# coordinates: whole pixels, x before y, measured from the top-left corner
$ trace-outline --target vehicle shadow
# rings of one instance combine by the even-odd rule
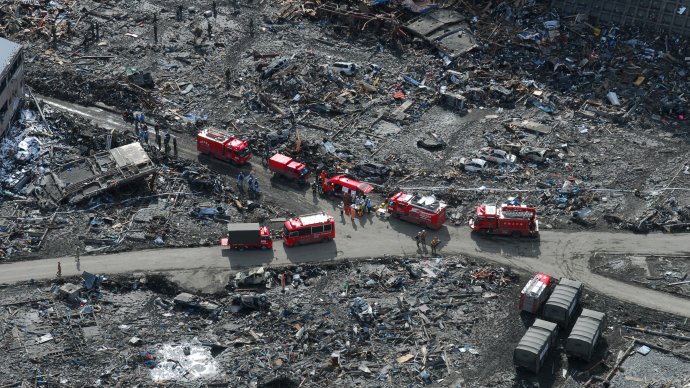
[[[197,161],[201,164],[209,168],[213,172],[228,176],[235,177],[241,171],[245,173],[250,172],[253,170],[251,163],[246,163],[245,165],[241,166],[228,162],[216,159],[208,155],[202,154],[198,154]]]
[[[539,239],[506,237],[496,236],[487,236],[472,231],[471,238],[476,245],[477,249],[482,252],[500,254],[512,256],[537,257],[541,255]]]
[[[443,225],[440,229],[436,230],[423,227],[419,225],[400,220],[393,217],[389,217],[388,220],[381,220],[380,222],[387,224],[396,232],[408,235],[413,241],[418,232],[425,229],[427,233],[426,242],[428,246],[429,246],[433,237],[438,237],[441,241],[438,249],[442,249],[450,240],[450,233],[447,225]]]
[[[272,188],[284,191],[297,191],[303,193],[311,189],[310,185],[307,183],[303,183],[301,184],[295,181],[292,181],[278,174],[274,174],[269,171],[268,173],[270,176],[269,181]]]
[[[264,264],[269,264],[275,257],[273,249],[268,249],[264,250],[258,249],[249,249],[242,251],[235,249],[222,249],[222,256],[227,257],[231,268],[232,269],[251,267],[255,267]]]
[[[332,241],[304,245],[291,247],[284,246],[284,249],[286,257],[290,262],[307,263],[312,262],[318,262],[335,259],[338,254],[336,241],[330,240]]]

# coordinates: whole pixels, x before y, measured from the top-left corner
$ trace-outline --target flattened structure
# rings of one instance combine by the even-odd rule
[[[469,30],[468,25],[464,22],[465,18],[460,14],[454,11],[446,9],[435,9],[427,14],[411,20],[404,28],[413,34],[422,38],[452,59],[453,59],[477,47],[476,40]]]

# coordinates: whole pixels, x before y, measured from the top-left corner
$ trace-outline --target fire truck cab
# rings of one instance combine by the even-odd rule
[[[197,151],[203,154],[212,156],[217,159],[232,162],[238,165],[243,165],[248,162],[252,155],[248,142],[221,131],[213,129],[204,129],[197,134]]]
[[[469,222],[472,231],[487,234],[520,237],[538,237],[539,231],[535,208],[522,205],[491,205],[483,204],[476,209],[476,214]]]
[[[284,244],[288,247],[318,242],[326,242],[335,239],[335,222],[333,217],[325,212],[321,212],[292,218],[285,221],[282,236]]]
[[[358,194],[367,194],[373,191],[373,186],[367,183],[357,181],[344,175],[336,175],[323,180],[322,187],[323,193],[341,197],[345,197],[348,196],[353,197]]]
[[[416,223],[434,229],[440,229],[443,225],[446,219],[446,209],[447,205],[443,202],[437,200],[435,196],[419,196],[402,192],[398,192],[389,199],[387,209],[391,216],[413,223]]]

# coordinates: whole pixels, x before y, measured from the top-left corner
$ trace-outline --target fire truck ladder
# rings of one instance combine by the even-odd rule
[[[532,218],[533,214],[532,212],[528,211],[520,211],[513,210],[509,211],[503,211],[502,213],[504,217],[504,218],[511,219],[528,219]]]

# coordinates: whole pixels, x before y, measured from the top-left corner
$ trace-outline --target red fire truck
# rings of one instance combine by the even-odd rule
[[[227,237],[221,239],[221,246],[243,250],[246,248],[252,248],[271,249],[273,245],[273,241],[270,234],[269,229],[265,226],[261,227],[259,223],[227,223]]]
[[[437,200],[434,195],[428,196],[420,196],[398,192],[389,199],[388,204],[388,212],[394,217],[410,222],[419,224],[434,229],[440,229],[443,225],[446,219],[446,209],[447,205],[443,202]]]
[[[285,245],[289,247],[296,245],[308,244],[322,241],[326,242],[335,238],[335,222],[333,217],[329,214],[322,212],[313,214],[305,215],[289,219],[285,221],[282,236]]]
[[[527,237],[538,237],[539,231],[535,208],[522,205],[491,205],[483,204],[476,209],[476,214],[469,222],[472,231],[487,234],[500,235],[518,237],[522,236]]]
[[[301,183],[306,183],[310,177],[310,172],[306,165],[295,160],[287,156],[278,153],[272,156],[269,160],[268,166],[270,171],[283,176],[291,180],[295,180]]]
[[[552,277],[542,273],[537,273],[522,289],[518,305],[519,310],[528,312],[534,314],[536,314],[540,307],[548,298],[552,290]]]
[[[367,183],[357,181],[344,175],[336,175],[324,180],[322,184],[322,190],[324,194],[328,194],[336,196],[348,196],[353,197],[358,194],[366,194],[372,192],[374,187]]]
[[[197,151],[206,155],[210,155],[217,159],[232,162],[238,165],[242,165],[246,164],[252,155],[248,142],[221,131],[213,129],[204,129],[197,134]]]

